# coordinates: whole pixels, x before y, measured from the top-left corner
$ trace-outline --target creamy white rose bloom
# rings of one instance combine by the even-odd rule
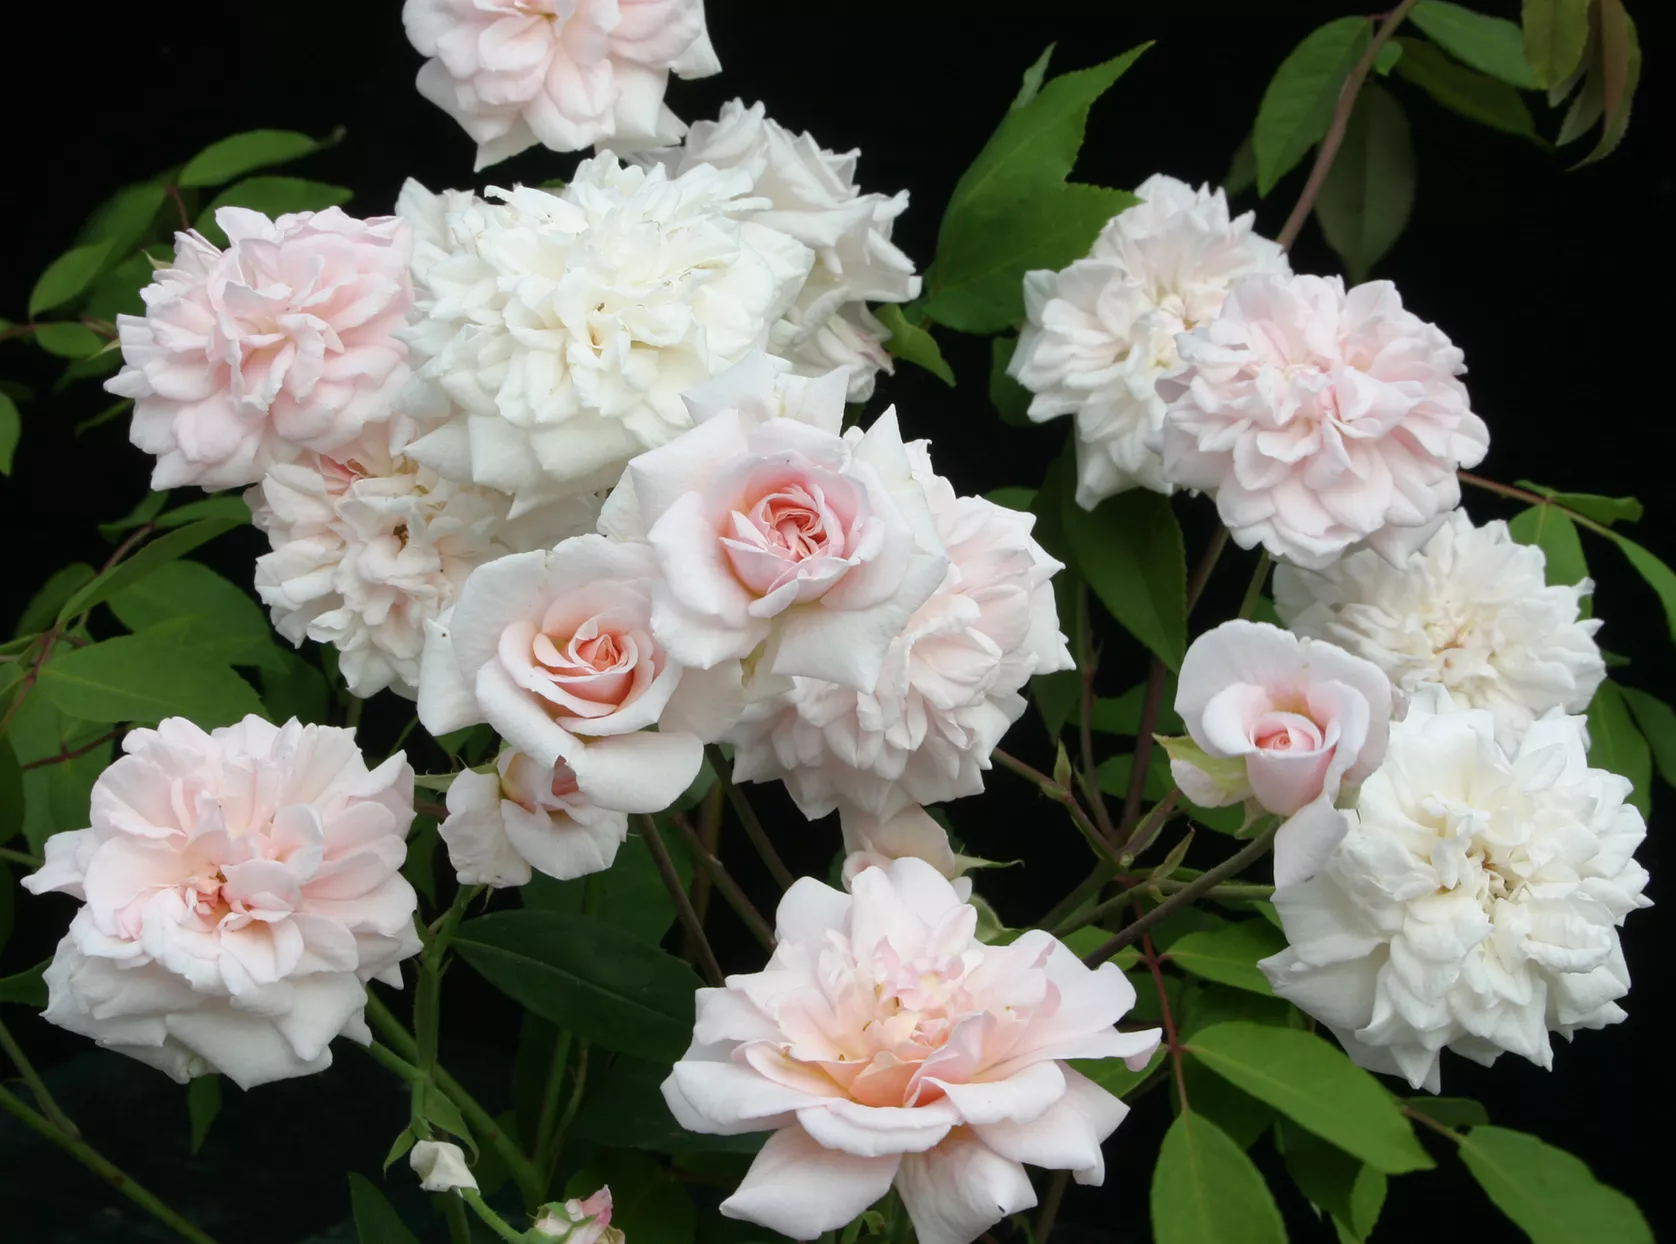
[[[748,171],[753,180],[752,193],[769,204],[749,218],[794,237],[815,252],[817,262],[794,305],[774,331],[773,349],[807,375],[820,376],[837,367],[849,368],[848,400],[863,401],[872,394],[876,372],[893,368],[883,344],[890,332],[867,309],[868,302],[906,302],[918,296],[921,284],[911,260],[890,240],[894,221],[908,207],[908,194],[862,193],[854,182],[859,149],[840,154],[824,149],[812,135],[792,133],[767,116],[763,103],[747,106],[737,99],[725,104],[716,122],[695,122],[681,146],[646,154],[677,176],[701,165]]]
[[[244,1087],[318,1072],[331,1064],[330,1040],[341,1035],[365,1044],[372,1039],[363,1017],[368,980],[401,986],[399,963],[421,949],[412,923],[418,899],[401,872],[413,810],[413,773],[400,752],[369,772],[351,730],[289,723],[279,728],[253,716],[207,734],[184,718],[167,718],[155,729],[134,729],[123,740],[124,753],[97,780],[91,794],[90,827],[49,837],[44,867],[22,881],[31,892],[62,891],[83,901],[45,976],[50,1000],[44,1018],[168,1073],[179,1082],[217,1070]]]
[[[885,820],[846,808],[841,810],[841,831],[845,855],[841,875],[846,889],[851,888],[857,875],[868,867],[888,867],[894,860],[909,857],[924,860],[948,880],[961,902],[970,902],[973,882],[962,874],[974,861],[955,852],[946,831],[924,808],[910,805]]]
[[[734,778],[743,781],[783,780],[804,814],[814,820],[841,806],[886,820],[904,808],[981,792],[992,749],[1027,705],[1020,691],[1031,676],[1073,667],[1061,632],[1050,581],[1061,566],[1030,537],[1035,518],[976,497],[958,497],[948,481],[934,472],[924,442],[913,442],[914,476],[924,494],[949,560],[942,583],[891,640],[877,684],[870,693],[811,677],[797,677],[785,695],[752,703],[727,739],[735,744]]]
[[[404,395],[404,408],[428,430],[409,451],[442,475],[514,494],[513,516],[558,498],[611,487],[634,455],[667,442],[692,425],[681,394],[743,359],[792,305],[814,260],[812,251],[784,233],[746,218],[767,202],[750,196],[750,174],[703,167],[671,179],[662,168],[624,167],[610,153],[581,163],[571,184],[556,193],[529,187],[489,191],[498,204],[455,193],[438,196],[409,181],[397,205],[416,233],[416,321],[405,333],[416,372]]]
[[[1165,174],[1154,174],[1134,191],[1143,201],[1123,211],[1103,228],[1089,255],[1060,271],[1031,271],[1025,277],[1026,320],[1008,371],[1033,395],[1028,414],[1037,422],[1074,415],[1078,466],[1077,502],[1089,510],[1105,497],[1136,487],[1171,493],[1157,448],[1149,443],[1164,423],[1165,402],[1154,389],[1157,380],[1180,366],[1175,335],[1216,317],[1234,281],[1249,274],[1290,271],[1280,245],[1253,233],[1254,212],[1231,219],[1222,189],[1194,188]]]
[[[273,550],[256,560],[255,589],[271,610],[275,628],[296,646],[308,638],[338,648],[340,669],[350,692],[366,698],[387,687],[408,698],[416,696],[425,624],[450,609],[464,580],[475,567],[516,547],[534,527],[547,545],[593,526],[598,503],[586,495],[542,508],[511,527],[506,522],[509,501],[502,493],[444,479],[405,454],[414,424],[399,415],[387,423],[371,425],[356,442],[329,453],[305,453],[295,462],[271,465],[261,484],[246,493],[254,524],[267,535]]]
[[[1594,636],[1601,622],[1580,617],[1579,603],[1593,588],[1589,579],[1572,586],[1547,585],[1543,550],[1516,543],[1501,520],[1477,527],[1457,509],[1422,550],[1397,567],[1373,551],[1357,551],[1319,572],[1278,565],[1273,584],[1277,611],[1293,632],[1331,641],[1383,668],[1398,689],[1409,693],[1428,683],[1443,685],[1459,706],[1489,709],[1495,716],[1498,742],[1512,751],[1533,719],[1554,707],[1581,714],[1605,676],[1605,666]]]
[[[1323,871],[1306,883],[1277,891],[1274,901],[1291,945],[1261,964],[1277,993],[1328,1025],[1358,1063],[1436,1092],[1440,1083],[1439,1054],[1446,1047],[1487,1066],[1505,1050],[1548,1068],[1552,1059],[1548,1034],[1604,1027],[1626,1017],[1617,1002],[1630,988],[1618,930],[1629,912],[1651,904],[1641,893],[1649,877],[1631,856],[1646,833],[1642,815],[1624,800],[1632,788],[1627,778],[1587,765],[1585,720],[1553,709],[1532,723],[1514,754],[1498,746],[1491,712],[1457,707],[1443,688],[1430,683],[1418,691],[1404,721],[1393,724],[1386,763],[1363,785],[1349,833]]]
[[[420,1177],[422,1190],[430,1192],[448,1192],[463,1189],[477,1191],[479,1187],[467,1164],[463,1151],[453,1143],[422,1140],[415,1143],[409,1158],[411,1167]]]
[[[595,806],[582,795],[573,772],[563,765],[545,768],[518,752],[507,750],[499,756],[494,774],[465,770],[456,776],[445,794],[448,815],[438,829],[460,883],[501,888],[527,884],[532,868],[562,881],[609,869],[627,833],[627,814]]]
[[[452,115],[477,143],[477,169],[510,157],[538,143],[561,153],[607,142],[621,148],[674,142],[686,128],[663,102],[670,72],[687,79],[712,75],[721,69],[708,37],[702,0],[405,0],[402,19],[410,42],[428,59],[417,76],[419,93]]]

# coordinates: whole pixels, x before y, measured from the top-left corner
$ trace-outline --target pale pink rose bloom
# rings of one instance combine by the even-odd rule
[[[943,578],[947,565],[892,408],[867,429],[841,433],[845,384],[842,370],[814,382],[776,376],[772,363],[757,353],[687,400],[697,426],[632,460],[602,519],[602,529],[651,544],[660,574],[652,623],[659,641],[681,663],[705,670],[736,663],[767,642],[759,667],[767,674],[816,677],[867,691],[877,684],[889,644]]]
[[[1339,277],[1260,276],[1236,283],[1218,317],[1177,338],[1184,370],[1157,382],[1169,404],[1161,434],[1164,475],[1173,484],[1214,494],[1221,518],[1241,548],[1263,545],[1272,555],[1318,570],[1363,540],[1396,557],[1425,541],[1445,513],[1460,503],[1456,468],[1477,465],[1488,448],[1488,430],[1469,408],[1462,353],[1440,330],[1405,310],[1391,282],[1369,282],[1346,292]]]
[[[574,771],[562,761],[547,769],[523,755],[508,749],[498,759],[495,773],[460,772],[446,791],[447,816],[438,829],[459,880],[463,885],[518,886],[529,882],[532,868],[556,879],[567,880],[609,869],[628,831],[626,814],[596,807],[581,794]]]
[[[120,757],[98,778],[91,795],[91,827],[48,838],[45,865],[22,883],[34,894],[57,889],[83,901],[48,970],[48,1020],[164,1071],[179,1082],[216,1070],[244,1087],[321,1071],[333,1061],[329,1042],[339,1034],[365,1044],[372,1040],[363,1018],[366,982],[375,979],[400,988],[399,962],[421,949],[413,927],[417,896],[401,874],[413,809],[413,772],[400,752],[369,772],[350,730],[290,723],[278,728],[254,716],[207,734],[182,717],[127,734]]]
[[[609,1186],[604,1186],[586,1198],[572,1198],[562,1203],[550,1203],[542,1207],[532,1228],[535,1237],[561,1240],[568,1244],[625,1244],[625,1235],[621,1228],[611,1226],[613,1202]]]
[[[650,548],[586,534],[562,542],[555,549],[507,556],[481,566],[469,576],[447,623],[431,623],[420,670],[419,720],[435,735],[485,721],[541,772],[554,773],[554,797],[576,794],[593,807],[625,814],[662,811],[688,787],[700,769],[703,743],[691,727],[709,734],[725,723],[712,718],[727,709],[728,680],[690,676],[653,634],[653,592],[659,577]]]
[[[1027,706],[1021,690],[1033,675],[1071,668],[1072,661],[1060,629],[1050,578],[1061,568],[1032,538],[1033,517],[975,497],[958,497],[947,480],[935,474],[923,441],[908,446],[916,484],[921,489],[949,563],[941,585],[889,638],[881,676],[869,692],[820,678],[796,677],[784,695],[753,701],[727,739],[735,745],[734,780],[781,781],[811,820],[840,807],[887,819],[911,804],[927,805],[981,792],[993,749]]]
[[[1133,988],[1113,963],[1091,970],[1050,934],[1031,929],[1010,945],[986,945],[974,938],[977,914],[925,860],[907,858],[859,872],[848,895],[805,876],[786,892],[777,914],[777,946],[764,972],[730,977],[725,988],[698,990],[694,1041],[663,1085],[665,1099],[683,1127],[708,1134],[775,1130],[722,1212],[804,1240],[849,1223],[895,1183],[922,1244],[966,1244],[1003,1218],[1036,1203],[1024,1163],[1072,1171],[1080,1183],[1099,1185],[1105,1176],[1101,1143],[1128,1113],[1122,1102],[1068,1066],[1064,1060],[1121,1057],[1133,1068],[1144,1066],[1159,1043],[1159,1030],[1119,1033],[1115,1027],[1136,1001]]]
[[[1200,764],[1172,754],[1172,773],[1183,794],[1201,806],[1221,806],[1249,799],[1285,820],[1275,840],[1275,879],[1277,886],[1296,884],[1315,874],[1348,831],[1348,821],[1335,805],[1342,791],[1356,787],[1378,767],[1384,757],[1393,709],[1392,686],[1378,666],[1324,641],[1301,638],[1268,624],[1234,619],[1200,636],[1190,647],[1181,667],[1175,706],[1196,746],[1204,753]]]
[[[227,206],[215,214],[230,243],[224,252],[193,231],[177,233],[174,267],[160,270],[142,293],[146,315],[116,317],[126,366],[106,384],[107,391],[136,400],[130,436],[135,445],[158,458],[151,481],[158,490],[193,484],[212,490],[255,484],[272,464],[291,461],[303,450],[331,451],[353,440],[367,423],[387,418],[396,394],[407,379],[406,347],[395,338],[413,301],[408,269],[413,244],[407,225],[396,217],[357,220],[336,208],[269,219],[257,212]]]
[[[841,830],[845,857],[840,874],[847,889],[852,887],[855,877],[868,867],[886,867],[896,859],[911,857],[923,860],[949,881],[957,897],[964,902],[971,900],[972,881],[961,874],[971,861],[955,852],[946,831],[922,806],[908,806],[886,820],[846,808],[841,811]]]
[[[478,144],[476,169],[499,162],[539,143],[561,153],[600,144],[623,151],[675,142],[687,128],[663,103],[670,71],[684,78],[705,77],[721,69],[707,35],[703,0],[406,0],[402,17],[411,44],[428,59],[417,77],[420,94],[453,116]]]

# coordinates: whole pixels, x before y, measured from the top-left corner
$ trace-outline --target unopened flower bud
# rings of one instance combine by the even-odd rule
[[[609,1187],[605,1186],[585,1199],[573,1198],[562,1203],[550,1203],[543,1206],[532,1229],[537,1237],[564,1240],[568,1244],[625,1244],[625,1236],[620,1228],[611,1227],[612,1199]]]
[[[478,1184],[468,1167],[462,1150],[452,1143],[423,1140],[415,1144],[410,1155],[411,1168],[420,1176],[422,1189],[431,1192],[445,1192],[466,1189],[478,1191]]]

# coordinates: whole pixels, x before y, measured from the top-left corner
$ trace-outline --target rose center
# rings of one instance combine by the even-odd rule
[[[761,498],[750,512],[750,522],[762,535],[767,547],[780,553],[789,560],[803,560],[825,550],[831,542],[819,498],[799,487]]]
[[[1253,732],[1253,742],[1258,749],[1271,752],[1310,752],[1319,750],[1323,745],[1323,737],[1319,727],[1311,719],[1295,713],[1278,712],[1266,714],[1257,722]]]

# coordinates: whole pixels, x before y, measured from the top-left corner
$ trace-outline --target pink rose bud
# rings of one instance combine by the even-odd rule
[[[569,1244],[624,1244],[625,1237],[622,1229],[610,1227],[613,1204],[609,1187],[605,1186],[585,1199],[572,1198],[564,1202],[544,1205],[534,1225],[534,1232],[539,1236],[565,1241]]]

